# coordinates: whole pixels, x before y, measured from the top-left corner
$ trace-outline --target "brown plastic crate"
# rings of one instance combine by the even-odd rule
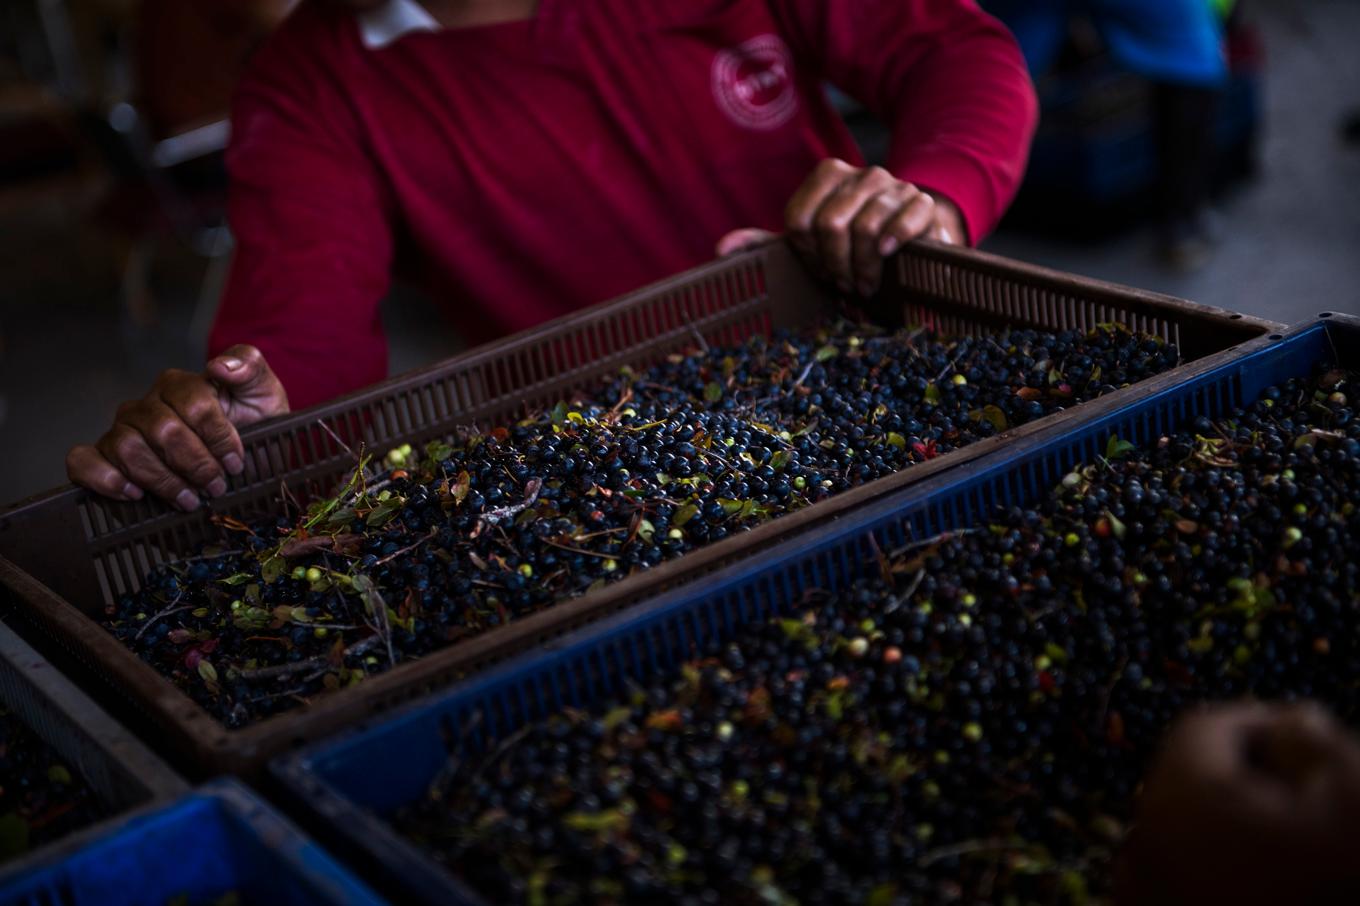
[[[188,790],[188,784],[88,697],[4,623],[0,621],[0,704],[56,751],[70,768],[87,782],[109,818],[135,808],[177,797]],[[40,859],[52,847],[63,846],[67,837],[0,865],[0,872],[15,872],[21,866]],[[88,833],[88,828],[76,831],[72,838]]]
[[[522,415],[527,407],[548,406],[628,364],[637,367],[700,341],[726,345],[780,326],[797,326],[828,310],[833,300],[807,274],[783,242],[771,243],[323,405],[244,431],[248,465],[227,494],[196,514],[179,514],[152,502],[114,503],[67,488],[20,503],[0,515],[0,585],[41,633],[64,649],[106,693],[121,697],[191,771],[253,774],[273,755],[356,722],[479,668],[686,581],[862,503],[983,455],[1012,439],[1099,411],[1101,401],[1083,404],[857,488],[464,642],[241,730],[229,731],[90,619],[118,594],[138,588],[140,578],[154,565],[187,554],[215,534],[209,514],[249,515],[278,498],[283,483],[300,498],[329,489],[354,465],[349,452],[316,427],[318,420],[380,452],[400,442],[420,443],[451,435],[456,426],[476,424],[486,429]],[[1115,321],[1179,344],[1184,360],[1200,359],[1278,329],[1270,322],[936,243],[910,244],[890,262],[880,303],[905,323],[926,323],[959,335],[1011,324],[1063,330]]]

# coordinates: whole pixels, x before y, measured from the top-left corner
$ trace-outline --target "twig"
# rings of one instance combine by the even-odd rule
[[[469,785],[473,787],[491,767],[512,748],[526,737],[534,728],[534,724],[526,724],[499,743],[494,751],[480,764]]]
[[[959,358],[962,353],[956,353],[954,356],[941,372],[935,377],[934,382],[939,382],[949,371],[953,369]]]
[[[573,547],[545,538],[544,542],[552,546],[577,554],[605,559],[614,559],[614,555],[594,552]]]
[[[933,537],[910,543],[888,553],[889,559],[896,559],[910,552],[970,534],[976,533],[980,529],[974,528],[965,528],[943,532]]]
[[[921,867],[926,867],[937,861],[953,857],[986,853],[998,853],[1024,849],[1026,844],[1002,841],[994,840],[973,840],[929,850],[918,857],[915,863]]]
[[[655,389],[660,391],[684,395],[679,389],[668,385],[664,385],[652,382],[640,381],[634,383],[634,386],[640,389]]]
[[[816,362],[815,357],[812,361],[811,359],[790,389],[795,389],[801,386],[809,375]]]
[[[526,497],[521,503],[505,506],[480,515],[478,525],[471,534],[472,539],[478,537],[487,525],[494,526],[502,520],[513,517],[534,504],[543,484],[542,479],[533,478],[526,485]]]
[[[610,413],[616,415],[622,410],[625,405],[633,399],[633,388],[630,386],[625,388],[624,392],[620,397],[619,401],[615,404]]]
[[[370,626],[384,643],[390,665],[395,665],[395,658],[391,635],[391,629],[386,602],[373,580],[365,574],[361,574],[364,581],[359,586],[360,594],[373,618],[375,623]]]
[[[234,668],[239,677],[247,682],[253,682],[289,676],[323,666],[329,665],[329,656],[316,656],[304,660],[267,667],[252,669]],[[367,637],[344,650],[343,656],[348,657],[365,653],[378,643],[379,639],[376,635]]]
[[[186,605],[179,607],[174,606],[182,599],[183,593],[181,590],[175,597],[166,607],[148,619],[135,635],[134,640],[139,640],[151,625],[162,618],[174,613],[186,610],[191,609],[193,605]]]
[[[370,495],[390,486],[394,483],[393,479],[389,478],[369,484],[366,482],[351,493],[343,503],[347,505],[358,500],[358,498]]]
[[[203,554],[176,559],[167,563],[165,567],[173,567],[181,564],[213,560],[229,556],[245,553],[245,549],[230,549],[211,554]]]
[[[306,511],[292,493],[287,484],[286,480],[281,478],[279,483],[280,489],[280,494],[286,505],[291,506],[293,512],[300,515]]]
[[[319,426],[344,450],[354,459],[356,463],[362,463],[363,461],[361,457],[355,453],[353,449],[347,444],[343,440],[323,419],[318,418],[315,423]]]
[[[371,568],[383,565],[400,556],[413,550],[427,542],[436,536],[438,529],[434,528],[427,534],[408,546],[383,557],[373,563]]]
[[[885,614],[894,612],[909,602],[924,579],[925,573],[924,566],[916,572],[916,573],[910,585],[907,590],[885,609]]]
[[[687,324],[688,328],[691,333],[699,345],[700,349],[705,353],[710,352],[710,347],[700,332],[691,324]]]

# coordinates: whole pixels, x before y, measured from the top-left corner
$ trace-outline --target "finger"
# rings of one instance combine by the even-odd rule
[[[829,197],[838,191],[845,182],[857,176],[859,170],[842,160],[828,159],[821,162],[813,173],[794,194],[787,206],[785,216],[787,235],[796,249],[809,257],[816,253],[817,241],[814,233],[815,219],[818,212]]]
[[[186,511],[196,510],[200,503],[198,495],[162,461],[139,432],[125,424],[117,424],[96,443],[97,450],[134,483],[151,494]]]
[[[239,475],[244,469],[244,449],[235,426],[231,423],[221,405],[216,389],[200,376],[186,374],[184,379],[162,381],[161,400],[186,424],[192,429],[212,456],[216,458],[226,472],[233,475]]]
[[[72,482],[103,496],[123,501],[140,500],[143,496],[142,490],[133,483],[92,445],[77,445],[69,451],[66,458],[67,475]]]
[[[226,484],[221,465],[196,432],[170,407],[158,398],[149,398],[126,408],[126,414],[119,420],[138,431],[157,456],[188,485],[216,497],[225,493]]]
[[[718,257],[726,257],[762,244],[775,238],[775,234],[766,230],[750,228],[732,231],[723,237],[717,244],[716,253]]]
[[[885,257],[893,254],[905,244],[925,234],[933,224],[935,203],[929,195],[917,192],[896,214],[883,231],[879,249],[881,255]]]
[[[838,191],[828,197],[814,218],[814,230],[817,241],[817,253],[829,274],[845,292],[853,287],[854,276],[851,259],[851,226],[860,212],[873,198],[895,186],[898,182],[887,171],[880,168],[872,168],[862,172],[857,179],[843,183]]]
[[[879,248],[884,229],[893,218],[919,191],[909,184],[898,182],[865,203],[851,225],[851,265],[858,291],[865,296],[872,294],[880,284],[883,268],[883,257]]]

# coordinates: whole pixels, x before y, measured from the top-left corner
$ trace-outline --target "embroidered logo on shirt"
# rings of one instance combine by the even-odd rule
[[[712,89],[719,107],[733,121],[739,125],[753,130],[766,131],[777,129],[790,121],[798,109],[798,99],[792,73],[792,55],[786,44],[776,35],[763,35],[748,40],[736,48],[720,51],[714,60],[712,72]]]

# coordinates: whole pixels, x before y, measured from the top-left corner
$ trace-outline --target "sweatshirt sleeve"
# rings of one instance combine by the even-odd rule
[[[959,206],[974,244],[994,228],[1019,189],[1038,116],[1037,100],[1020,49],[1006,27],[967,0],[769,0],[797,58],[865,105],[888,125],[893,136],[887,167],[897,177],[948,197]]]
[[[233,136],[226,160],[230,176],[229,219],[236,243],[235,255],[209,343],[210,355],[238,342],[258,346],[287,389],[294,410],[318,403],[386,378],[388,352],[378,309],[389,288],[393,254],[392,203],[386,187],[367,155],[345,95],[329,79],[322,66],[308,63],[306,52],[283,36],[261,51],[238,91],[233,112]]]

